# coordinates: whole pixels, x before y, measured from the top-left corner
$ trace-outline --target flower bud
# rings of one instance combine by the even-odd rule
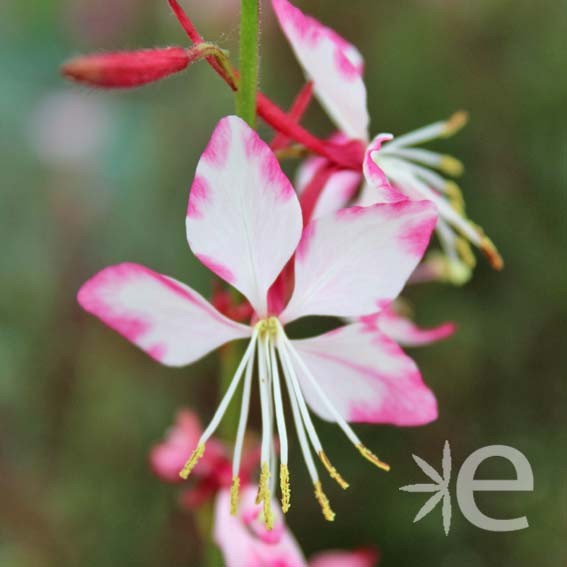
[[[61,71],[64,76],[75,81],[96,87],[109,88],[129,88],[141,86],[164,78],[185,69],[191,61],[203,56],[201,50],[176,47],[170,47],[126,52],[117,52],[96,54],[76,57],[63,65]]]

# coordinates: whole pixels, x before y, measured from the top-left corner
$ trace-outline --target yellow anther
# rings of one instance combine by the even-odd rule
[[[335,518],[335,514],[331,508],[327,497],[323,492],[321,483],[322,482],[318,481],[314,483],[314,488],[315,496],[321,507],[324,518],[328,521],[332,522]]]
[[[321,461],[325,467],[331,477],[338,483],[341,488],[346,489],[349,487],[349,484],[344,480],[340,474],[333,465],[332,465],[327,456],[323,451],[320,451],[318,455]]]
[[[481,249],[487,258],[492,268],[496,270],[500,270],[504,267],[504,263],[502,258],[497,249],[493,243],[488,237],[484,236],[481,243]]]
[[[439,165],[439,169],[446,174],[454,177],[458,177],[462,175],[464,171],[464,166],[462,162],[452,156],[448,155],[443,155]]]
[[[264,522],[267,530],[273,530],[273,516],[271,506],[271,493],[269,489],[269,483],[270,475],[269,468],[267,463],[263,463],[261,469],[257,498],[255,503],[259,504],[263,501],[263,508]]]
[[[448,198],[454,210],[463,216],[465,213],[465,205],[464,198],[462,192],[460,188],[457,184],[452,181],[447,181],[445,185],[445,190]]]
[[[472,269],[476,266],[476,258],[468,241],[461,237],[456,238],[456,247],[460,257],[467,266]]]
[[[471,269],[463,262],[459,259],[450,259],[444,254],[438,251],[433,251],[428,253],[425,261],[425,265],[430,273],[432,278],[447,282],[458,286],[465,284],[470,278],[472,274]]]
[[[239,498],[240,488],[240,479],[238,476],[234,476],[232,480],[232,484],[230,494],[230,511],[231,515],[236,516],[238,511]]]
[[[181,471],[178,475],[183,479],[187,479],[191,473],[194,467],[204,454],[205,450],[205,445],[200,443],[193,452]]]
[[[265,462],[261,467],[260,480],[259,478],[258,489],[255,502],[256,504],[260,504],[263,500],[268,481],[270,475],[269,470]]]
[[[480,241],[479,247],[487,258],[492,268],[499,271],[504,267],[503,259],[491,239],[486,236],[483,229],[479,226],[469,221],[478,234]]]
[[[289,472],[288,468],[286,464],[280,464],[280,484],[281,496],[282,512],[287,513],[290,508],[290,498],[291,494],[290,491]]]
[[[268,531],[272,530],[274,525],[271,504],[271,495],[268,489],[267,498],[264,498],[263,509],[265,526]]]
[[[445,279],[450,283],[454,285],[461,286],[468,282],[472,275],[472,269],[460,260],[450,260],[446,259],[446,270]]]
[[[386,463],[382,462],[375,454],[371,452],[368,448],[361,444],[356,446],[362,456],[377,467],[387,472],[390,470],[390,466]]]
[[[460,130],[467,124],[469,117],[468,113],[465,111],[459,111],[455,113],[446,121],[444,130],[441,137],[450,137],[457,133]]]

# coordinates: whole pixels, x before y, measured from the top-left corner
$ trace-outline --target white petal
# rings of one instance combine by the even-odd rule
[[[82,307],[146,352],[153,358],[166,365],[173,366],[183,366],[195,361],[226,342],[251,335],[251,328],[232,321],[221,314],[200,295],[189,287],[137,264],[124,263],[106,268],[85,283],[79,291],[78,300]]]
[[[236,117],[226,117],[219,122],[206,149],[199,162],[190,195],[187,216],[187,237],[191,248],[197,257],[214,272],[244,294],[260,316],[265,316],[267,308],[267,291],[294,251],[300,238],[302,223],[300,207],[294,190],[271,150],[246,123]]]
[[[437,219],[435,207],[429,203],[404,201],[392,204],[375,205],[370,207],[353,207],[311,222],[304,231],[295,258],[295,288],[291,299],[281,316],[282,321],[287,322],[306,315],[327,315],[341,317],[356,317],[377,312],[385,302],[389,302],[397,296],[422,257]]]
[[[368,136],[368,128],[369,120],[366,103],[366,89],[362,78],[363,68],[362,56],[356,48],[333,30],[323,25],[318,21],[304,14],[286,0],[271,0],[281,26],[309,80],[313,81],[315,94],[342,132],[355,139],[366,140]]]
[[[361,324],[353,324],[311,339],[292,341],[303,361],[341,416],[352,422],[387,423],[398,425],[419,425],[431,422],[437,417],[437,407],[435,397],[422,380],[420,373],[415,364],[394,342]],[[317,414],[329,421],[333,417],[297,364],[297,371],[306,400]]]

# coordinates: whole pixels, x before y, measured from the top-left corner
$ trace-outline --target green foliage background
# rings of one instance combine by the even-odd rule
[[[70,54],[186,42],[164,1],[136,0],[4,0],[0,7],[0,276],[0,565],[13,567],[74,566],[200,566],[203,560],[194,519],[177,506],[178,488],[161,485],[147,469],[147,451],[160,438],[180,406],[195,407],[206,421],[217,400],[218,361],[212,355],[190,368],[175,370],[160,367],[77,308],[74,294],[82,282],[102,267],[128,259],[188,282],[205,294],[211,290],[211,277],[189,253],[183,232],[187,192],[197,160],[217,119],[234,111],[230,92],[204,63],[186,73],[135,93],[99,93],[63,83],[57,67]],[[331,547],[379,546],[385,565],[435,567],[557,566],[567,564],[566,402],[565,323],[567,312],[566,223],[567,145],[565,28],[567,3],[555,1],[469,0],[319,0],[300,3],[356,43],[364,53],[373,130],[401,133],[465,108],[471,112],[472,124],[455,139],[438,146],[463,157],[468,169],[462,182],[471,217],[481,223],[503,252],[507,269],[494,274],[481,258],[474,281],[462,289],[434,285],[410,290],[421,324],[455,320],[461,329],[451,341],[413,352],[441,404],[440,420],[426,428],[359,427],[362,437],[394,466],[390,475],[381,474],[357,457],[334,426],[320,424],[324,445],[353,487],[346,493],[329,488],[338,517],[334,524],[323,523],[296,450],[293,460],[295,503],[288,520],[306,553]],[[411,520],[425,497],[398,493],[397,486],[423,481],[411,458],[412,452],[439,464],[445,438],[452,444],[455,468],[477,447],[501,443],[521,449],[533,465],[535,493],[483,495],[479,505],[496,517],[529,516],[529,530],[507,534],[486,533],[468,524],[455,506],[452,532],[445,538],[438,510],[414,526]],[[107,119],[100,142],[81,160],[53,160],[40,141],[46,101],[72,93],[96,105]],[[301,84],[301,74],[265,0],[261,61],[261,88],[286,107]],[[237,53],[238,14],[227,5],[202,14],[194,1],[191,14],[203,34]],[[64,139],[80,140],[93,129],[67,115],[63,105],[47,130],[60,130]],[[330,133],[331,126],[315,103],[305,122],[322,136]],[[503,477],[512,473],[503,463],[485,465],[482,474]]]

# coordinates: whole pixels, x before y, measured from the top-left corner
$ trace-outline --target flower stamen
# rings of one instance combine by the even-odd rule
[[[315,496],[320,505],[325,519],[330,522],[334,521],[335,517],[335,512],[331,509],[329,501],[322,489],[321,481],[314,482],[314,488]]]
[[[381,461],[369,450],[363,445],[358,437],[342,416],[336,409],[328,397],[322,389],[293,346],[290,340],[283,334],[286,348],[295,359],[312,386],[331,414],[339,426],[352,443],[353,443],[365,458],[383,470],[389,470],[389,466]]]
[[[289,474],[289,470],[287,465],[282,463],[280,466],[280,483],[281,497],[282,511],[284,514],[288,512],[290,508],[290,489]]]
[[[245,434],[249,412],[251,393],[252,377],[256,351],[254,351],[250,357],[247,364],[245,375],[241,404],[241,409],[234,450],[233,461],[233,477],[238,477],[240,472],[240,466]]]
[[[380,469],[389,472],[390,470],[390,465],[380,460],[375,454],[362,444],[355,445],[363,457]]]
[[[318,493],[322,494],[321,485],[315,464],[310,449],[298,404],[293,387],[289,380],[285,380],[290,400],[293,417],[298,437],[306,465],[314,486],[316,489],[315,496],[320,503]],[[289,359],[282,357],[281,359],[286,378],[289,376]],[[326,496],[327,508],[330,509]],[[319,491],[316,490],[319,486]]]
[[[271,376],[270,375],[271,367],[269,357],[269,336],[264,325],[259,325],[258,328],[262,338],[259,342],[259,382],[262,422],[261,470],[256,503],[259,504],[263,502],[264,514],[264,520],[267,530],[273,529],[273,518],[271,508],[271,492],[269,484],[272,476],[270,472],[270,464],[276,459],[270,446],[273,416],[271,414],[269,397]],[[265,320],[260,323],[265,323]]]
[[[243,373],[254,351],[257,340],[258,332],[259,331],[255,330],[248,346],[231,381],[231,382],[212,419],[208,426],[202,434],[197,446],[179,474],[182,479],[186,480],[197,463],[204,453],[206,441],[212,436],[222,420],[238,386]]]
[[[264,462],[261,467],[261,471],[258,490],[258,494],[256,499],[256,503],[259,504],[263,502],[263,512],[265,525],[267,530],[273,530],[273,517],[271,505],[271,492],[269,488],[270,472],[268,463]]]
[[[286,344],[279,344],[279,351],[283,360],[287,360],[286,366],[287,372],[286,376],[294,391],[295,398],[298,402],[301,415],[306,429],[312,445],[314,449],[332,478],[345,490],[348,485],[341,476],[331,464],[323,450],[322,445],[317,434],[310,415],[303,395],[299,383],[296,373],[286,351],[288,347],[286,346],[289,342],[285,336],[282,329],[282,335]]]
[[[281,463],[280,470],[280,481],[282,510],[286,513],[290,506],[290,497],[289,474],[287,467],[288,459],[288,448],[287,431],[284,413],[279,372],[274,341],[270,341],[269,347],[271,364],[272,377],[275,412],[280,448],[280,459]],[[275,325],[276,341],[277,339],[278,327]]]
[[[232,484],[230,494],[230,511],[231,515],[236,516],[238,511],[239,498],[240,488],[240,479],[238,476],[234,476],[232,480]]]
[[[445,122],[445,126],[443,131],[440,137],[446,138],[451,137],[465,127],[468,122],[469,118],[468,112],[462,110],[456,112]]]
[[[325,467],[329,474],[339,485],[342,489],[346,489],[350,486],[343,478],[333,465],[332,465],[324,451],[320,451],[318,455],[321,461]]]
[[[182,479],[186,480],[187,479],[198,462],[201,459],[205,452],[205,443],[199,443],[185,464],[179,475]]]
[[[388,144],[388,148],[412,146],[425,143],[440,138],[448,138],[454,135],[468,123],[468,113],[465,111],[458,111],[452,115],[449,119],[437,122],[420,128],[398,137]]]
[[[442,172],[453,177],[458,177],[462,175],[464,171],[464,166],[462,162],[456,158],[452,156],[448,155],[441,155],[440,160],[439,167]]]

